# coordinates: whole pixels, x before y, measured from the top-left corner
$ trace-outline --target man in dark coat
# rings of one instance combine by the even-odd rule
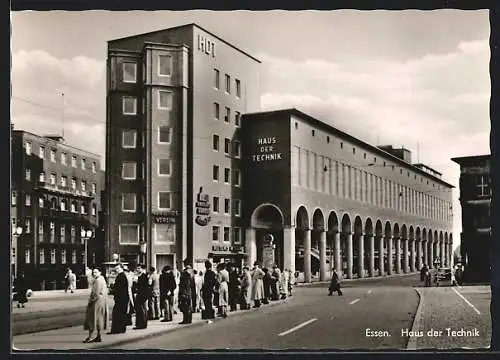
[[[237,272],[234,264],[230,264],[229,269],[229,301],[230,311],[237,311],[237,305],[240,299],[240,287],[241,283],[239,278],[239,274]]]
[[[178,295],[179,307],[180,310],[183,314],[183,320],[179,324],[190,324],[192,321],[192,296],[194,285],[194,281],[192,273],[192,269],[191,265],[184,261],[185,267],[180,276],[179,285],[179,291]]]
[[[13,299],[18,301],[17,307],[20,308],[20,307],[24,308],[26,303],[28,302],[27,293],[28,288],[26,280],[23,272],[20,272],[17,278],[15,279],[14,284],[15,298]]]
[[[217,282],[217,278],[215,273],[212,269],[212,264],[209,260],[205,261],[205,266],[206,270],[204,275],[204,279],[202,287],[202,294],[204,306],[205,310],[202,313],[202,319],[211,319],[215,318],[213,306],[213,301],[214,289]]]
[[[129,298],[129,291],[128,280],[125,274],[123,267],[121,263],[116,265],[115,270],[117,274],[113,287],[114,305],[112,313],[112,324],[110,334],[126,333],[126,327],[128,324],[128,307],[130,299]]]
[[[271,293],[272,277],[267,268],[263,268],[264,274],[265,274],[263,280],[264,294],[262,302],[264,304],[268,304],[270,299],[271,299]]]
[[[168,322],[173,320],[173,311],[174,291],[177,286],[173,273],[170,266],[166,265],[162,270],[162,274],[160,276],[160,302],[164,312],[162,322]]]
[[[136,320],[136,325],[134,329],[143,329],[147,328],[148,316],[147,302],[149,294],[149,283],[148,278],[145,272],[145,265],[137,265],[137,271],[138,275],[136,287],[136,300],[135,304]]]
[[[340,288],[340,284],[339,277],[335,269],[333,272],[329,288],[329,293],[328,295],[330,296],[334,293],[332,292],[337,292],[339,296],[342,296],[343,294]]]

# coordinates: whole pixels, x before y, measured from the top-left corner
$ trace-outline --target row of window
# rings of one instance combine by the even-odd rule
[[[240,141],[235,140],[231,142],[231,139],[225,137],[224,142],[224,153],[227,155],[232,155],[237,158],[241,158],[241,145]],[[220,147],[219,145],[220,143],[220,139],[219,135],[215,134],[212,137],[212,150],[217,151],[219,151]],[[232,145],[232,150],[231,147],[231,143]]]
[[[26,155],[32,155],[32,144],[28,140],[25,144],[25,149]],[[57,150],[52,148],[50,151],[50,161],[56,163],[57,161],[57,154],[56,156]],[[67,165],[67,153],[63,152],[60,155],[60,161],[62,165]],[[44,146],[40,145],[39,150],[39,155],[38,155],[41,159],[45,159],[45,154],[46,150]],[[84,158],[80,158],[80,166],[82,170],[87,170],[87,160]],[[77,161],[78,159],[76,155],[71,155],[71,165],[73,168],[77,168]],[[93,160],[91,167],[93,173],[96,173],[97,169],[97,163]]]
[[[134,245],[139,243],[140,235],[140,224],[119,224],[119,243],[122,245]],[[175,226],[164,224],[154,224],[153,233],[154,242],[157,244],[168,244],[170,245],[175,244]],[[231,242],[239,245],[242,241],[242,229],[239,227],[222,227],[223,231],[222,241],[227,242]],[[217,242],[222,238],[220,237],[221,227],[217,226],[212,226],[212,241]]]
[[[51,173],[49,177],[49,181],[50,185],[57,186],[57,173]],[[68,187],[68,179],[66,175],[61,175],[59,183],[61,187]],[[31,169],[27,168],[25,171],[25,179],[30,182],[32,178],[31,175]],[[76,177],[71,178],[71,189],[76,190],[78,181]],[[84,180],[80,180],[80,190],[85,192],[87,189],[87,182]],[[39,182],[44,183],[46,182],[46,175],[44,171],[39,174]],[[97,187],[96,183],[91,183],[91,192],[96,195]]]
[[[380,166],[387,167],[391,167],[393,171],[398,167],[400,168],[399,170],[400,174],[403,174],[403,168],[397,165],[387,165],[387,161],[383,161],[383,165],[377,165]],[[368,166],[374,166],[377,162],[377,157],[373,157],[373,163],[365,165]],[[356,147],[352,147],[352,153],[356,155],[357,151]],[[344,149],[344,142],[340,141],[339,144],[341,149]],[[327,143],[330,143],[330,136],[328,135],[327,134],[326,139]],[[363,159],[367,160],[367,154],[365,151],[363,154]],[[314,137],[316,133],[314,128],[311,131],[312,136]],[[411,176],[411,172],[407,169],[407,176],[410,177]],[[295,122],[295,129],[298,129],[298,124],[299,123]],[[423,182],[424,178],[420,175],[420,182]],[[417,179],[417,174],[412,174],[414,175],[414,179]],[[426,183],[429,184],[429,180],[427,178]],[[435,187],[436,183],[433,183],[432,186]],[[439,186],[438,184],[438,188],[442,188]]]
[[[122,193],[121,197],[122,203],[122,212],[133,213],[137,212],[137,195],[134,193]],[[158,210],[171,210],[173,206],[172,201],[172,192],[166,191],[157,191],[157,202]],[[234,215],[241,216],[241,200],[237,199],[234,199],[233,207],[234,211]],[[213,197],[213,210],[215,213],[219,213],[219,197]],[[226,214],[230,214],[230,205],[231,199],[224,199],[224,211]]]
[[[223,227],[223,235],[222,240],[225,242],[231,242],[235,244],[240,244],[242,239],[242,229],[238,227],[233,227],[232,230],[232,240],[231,237],[231,228],[229,227]],[[213,226],[212,229],[212,241],[215,242],[219,242],[220,240],[220,228],[222,227],[217,226]]]
[[[241,183],[241,174],[240,170],[234,168],[233,173],[233,185],[239,187]],[[224,168],[224,183],[229,184],[230,184],[231,174],[231,169],[229,168]],[[213,165],[213,180],[215,181],[219,181],[220,173],[219,169],[220,169],[219,165]]]
[[[157,92],[158,96],[157,107],[160,110],[171,110],[173,101],[173,92],[166,90],[158,90]],[[122,115],[137,115],[137,97],[127,95],[122,97]],[[145,110],[143,106],[143,112]]]
[[[122,130],[122,148],[132,149],[137,147],[137,130],[130,129]],[[160,125],[157,129],[157,144],[170,144],[172,141],[172,127],[164,125]]]
[[[57,209],[57,202],[55,201],[50,204],[41,196],[38,200],[38,204],[39,208],[43,208],[48,207],[52,209]],[[70,212],[74,213],[78,213],[78,201],[72,201],[70,205]],[[31,194],[25,194],[25,206],[29,207],[32,206],[32,198]],[[60,201],[60,211],[68,211],[67,203],[70,202],[64,199]],[[87,205],[81,202],[79,209],[81,214],[87,214]],[[12,205],[17,205],[17,192],[13,190],[12,195]],[[97,209],[96,204],[91,204],[91,215],[96,217]]]
[[[122,180],[137,180],[137,162],[122,162]],[[172,159],[157,159],[157,176],[172,176]],[[144,170],[144,166],[142,169]]]
[[[214,102],[213,105],[213,115],[215,120],[220,120],[220,107],[219,103]],[[241,125],[241,114],[239,111],[235,111],[234,114],[234,123],[236,127],[240,127]],[[224,122],[229,123],[231,122],[231,110],[229,107],[225,107]]]
[[[167,54],[158,54],[157,57],[157,75],[161,77],[164,76],[172,76],[172,56]],[[137,63],[135,62],[127,61],[122,63],[122,81],[125,83],[137,83]]]
[[[404,211],[415,215],[429,217],[436,219],[449,221],[452,215],[451,203],[426,192],[418,191],[406,186],[370,173],[352,166],[336,161],[332,159],[295,146],[292,152],[292,181],[293,185],[331,194],[338,196],[400,211]]]
[[[40,221],[38,224],[38,231],[39,241],[42,242],[46,239],[51,243],[55,243],[56,239],[56,225],[54,221],[51,221],[47,223]],[[77,233],[81,244],[84,244],[84,240],[77,231],[81,228],[78,226],[72,225],[70,226],[69,239],[70,243],[75,244],[77,237]],[[67,235],[67,227],[62,223],[59,227],[58,235],[59,234],[58,238],[60,243],[66,243]],[[47,237],[43,236],[48,233]]]
[[[213,87],[217,90],[221,89],[220,88],[220,72],[218,69],[214,69],[213,75]],[[231,77],[229,74],[225,74],[224,79],[225,89],[225,93],[230,94],[231,94],[231,86],[232,80],[231,82]],[[241,98],[241,81],[238,79],[234,79],[235,87],[235,94],[237,98]]]
[[[46,228],[50,236],[50,242],[55,242],[56,236],[56,225],[54,221],[50,221],[48,224],[48,230],[46,225],[41,221],[37,224],[39,224],[38,233],[43,235]],[[75,243],[77,239],[83,244],[83,240],[80,235],[81,227],[77,225],[72,225],[68,228],[70,229],[69,238],[71,243]],[[64,225],[59,225],[59,238],[61,243],[65,243],[67,232],[67,227]],[[31,234],[31,218],[27,217],[24,220],[24,227],[23,234]],[[13,228],[17,226],[17,221],[14,217],[12,220]]]
[[[50,249],[50,260],[47,261],[45,249],[39,249],[39,264],[42,265],[48,263],[53,264],[57,264],[56,257],[56,249]],[[77,262],[77,255],[76,250],[72,250],[71,255],[71,260],[70,264],[77,264],[83,262],[85,258],[85,251],[81,252],[80,260]],[[60,249],[60,264],[67,264],[67,249]],[[25,264],[31,264],[31,249],[25,249]],[[95,252],[93,252],[92,257],[93,261],[91,262],[95,263]]]

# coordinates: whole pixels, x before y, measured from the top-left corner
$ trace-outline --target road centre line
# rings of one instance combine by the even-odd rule
[[[293,332],[313,322],[317,320],[316,318],[313,318],[300,324],[286,331],[279,334],[278,336],[284,336]]]
[[[479,310],[471,303],[461,294],[453,287],[453,291],[467,303],[470,307],[474,309],[479,316],[481,314]]]
[[[356,303],[361,300],[358,298],[354,300],[349,303],[349,305],[351,305]]]

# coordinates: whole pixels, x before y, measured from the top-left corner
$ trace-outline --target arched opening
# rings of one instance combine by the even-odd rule
[[[325,222],[323,214],[320,209],[316,209],[313,214],[313,220],[311,236],[311,272],[314,277],[319,277],[320,267],[320,239],[323,234],[325,230]]]
[[[409,260],[409,244],[407,227],[404,223],[401,228],[401,232],[400,251],[401,256],[402,268],[403,272],[408,272]]]
[[[410,226],[409,231],[408,243],[409,245],[409,255],[410,264],[409,262],[410,271],[415,271],[416,265],[416,249],[415,234],[413,226]]]
[[[368,218],[365,223],[364,230],[364,267],[365,273],[369,274],[369,276],[374,276],[374,260],[376,248],[375,243],[373,236],[374,236],[374,232],[372,220]]]
[[[381,276],[383,276],[385,272],[383,268],[385,264],[385,241],[383,237],[383,231],[382,222],[378,219],[375,226],[375,257],[374,264],[376,272]]]
[[[363,226],[361,218],[358,216],[356,216],[354,224],[353,245],[353,273],[358,277],[364,277],[364,266],[363,262],[364,256],[364,252],[363,245],[364,247],[363,232]]]
[[[401,268],[401,240],[400,235],[401,237],[400,231],[399,224],[396,223],[393,230],[394,244],[395,251],[393,251],[392,264],[392,268],[396,270],[396,273],[399,273]]]
[[[352,232],[351,221],[348,214],[344,214],[342,218],[341,227],[340,241],[341,255],[342,267],[342,271],[347,278],[352,278]],[[348,253],[350,249],[350,254]]]
[[[331,278],[333,271],[336,267],[341,268],[335,262],[340,260],[335,258],[335,252],[336,246],[341,244],[335,245],[335,239],[339,234],[339,223],[338,218],[335,212],[331,211],[328,218],[327,239],[327,267],[329,271]],[[339,251],[340,254],[340,248]]]
[[[295,263],[296,271],[303,273],[304,271],[304,238],[306,235],[306,231],[309,231],[309,217],[306,207],[302,206],[297,210],[295,224],[296,224],[295,233],[296,244],[295,255],[296,253]]]
[[[284,221],[282,212],[275,204],[265,203],[267,204],[262,204],[255,209],[251,217],[251,227],[255,229],[256,247],[256,259],[264,266],[271,266],[274,261],[282,270],[284,265],[283,229]],[[272,243],[268,245],[266,239],[271,239],[270,234],[272,237]],[[218,258],[213,261],[217,262]],[[274,251],[270,251],[271,247]]]
[[[394,257],[392,244],[393,244],[392,234],[392,230],[390,222],[386,222],[384,232],[384,247],[386,250],[386,254],[384,257],[384,268],[389,275],[392,274],[393,266],[393,257]]]

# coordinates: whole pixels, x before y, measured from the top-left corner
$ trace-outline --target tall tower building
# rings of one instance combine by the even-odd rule
[[[160,268],[166,265],[177,267],[183,259],[187,258],[200,268],[207,257],[240,260],[244,257],[241,247],[243,233],[241,219],[241,177],[240,114],[247,112],[254,112],[260,110],[259,67],[260,61],[219,37],[195,24],[182,26],[114,40],[108,42],[107,77],[106,174],[106,197],[107,219],[105,260],[110,261],[115,253],[125,262],[142,262]]]

